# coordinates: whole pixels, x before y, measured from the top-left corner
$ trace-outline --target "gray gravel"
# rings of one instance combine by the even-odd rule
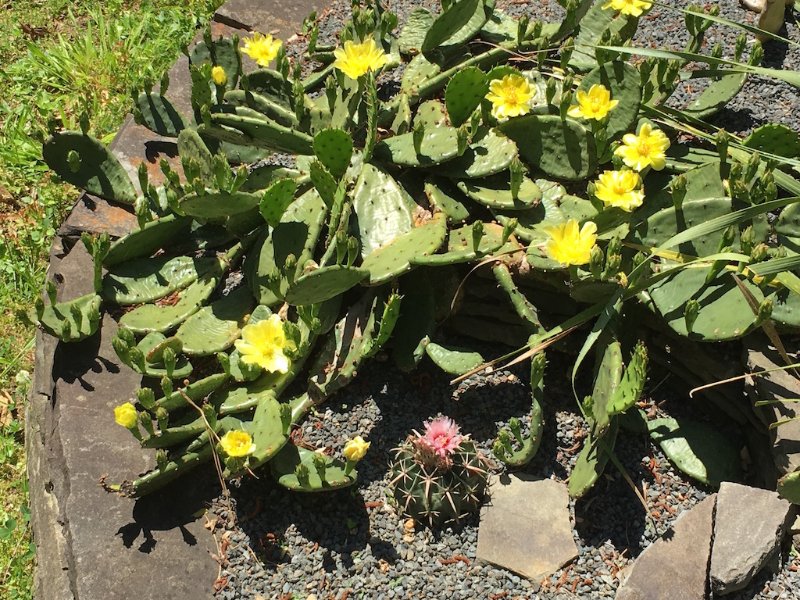
[[[225,541],[217,599],[344,599],[412,598],[417,599],[614,598],[623,569],[667,529],[677,516],[712,492],[684,479],[645,437],[627,432],[618,439],[617,454],[633,481],[646,486],[649,515],[617,471],[611,465],[587,498],[569,505],[580,555],[576,562],[544,581],[532,582],[475,561],[478,521],[475,516],[459,527],[433,531],[399,517],[386,498],[386,476],[390,452],[413,429],[420,429],[424,421],[441,413],[453,417],[487,454],[498,429],[514,415],[525,419],[530,400],[524,369],[474,378],[453,389],[443,375],[426,366],[410,375],[398,372],[380,359],[364,368],[357,381],[326,404],[301,426],[304,441],[339,453],[346,439],[360,434],[373,443],[359,470],[359,486],[325,495],[292,494],[276,486],[268,477],[245,480],[228,501],[220,498],[211,509],[217,519],[217,537]],[[548,368],[545,437],[537,457],[525,470],[538,476],[566,480],[587,431],[568,386],[568,364],[565,358],[554,355]],[[745,133],[760,123],[777,121],[798,129],[799,92],[784,84],[752,77],[743,91],[716,120],[730,131]],[[736,600],[800,598],[800,561],[785,554],[779,574],[764,573],[747,589],[728,597]],[[679,47],[686,40],[680,12],[657,7],[642,21],[636,42],[653,47]],[[534,16],[554,21],[564,12],[555,0],[540,0],[535,3],[501,0],[498,6],[514,14],[533,11]],[[334,41],[348,2],[336,2],[323,12],[321,43]],[[799,49],[768,44],[764,66],[800,67]],[[659,385],[649,410],[686,411],[682,396]],[[707,48],[720,40],[728,54],[737,34],[714,26],[707,34]],[[403,19],[414,6],[437,7],[437,1],[392,0],[388,4]],[[755,17],[730,0],[723,3],[723,16],[752,23]],[[672,104],[679,107],[700,90],[686,88],[677,93]],[[797,24],[789,23],[787,37],[800,40]],[[688,6],[688,0],[668,0],[675,6]]]

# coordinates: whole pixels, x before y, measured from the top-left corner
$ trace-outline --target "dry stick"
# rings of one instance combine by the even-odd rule
[[[789,364],[792,362],[787,353],[780,337],[771,319],[764,320],[761,326],[767,336],[775,346],[785,363]],[[750,291],[736,275],[732,273],[732,276],[738,288],[744,296],[752,312],[757,318],[759,311],[759,303]]]
[[[800,362],[788,365],[769,369],[761,371],[743,374],[696,387],[689,391],[689,397],[691,398],[695,392],[703,391],[703,390],[751,377],[759,377],[772,372],[779,371],[783,371],[800,367]]]
[[[210,425],[202,409],[188,396],[183,389],[179,389],[181,396],[194,408],[198,411],[205,425],[208,434],[211,451],[217,473],[223,492],[224,498],[229,498],[230,494],[224,479],[221,463],[216,448],[216,444],[220,441],[214,430]]]

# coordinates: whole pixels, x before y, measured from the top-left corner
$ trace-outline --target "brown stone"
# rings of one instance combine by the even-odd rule
[[[707,498],[678,517],[673,525],[662,537],[644,550],[634,563],[629,575],[618,590],[615,600],[703,600],[706,596],[706,586],[711,544],[716,494]]]
[[[578,550],[573,538],[568,506],[569,500],[566,485],[552,480],[536,480],[525,475],[512,475],[493,479],[489,489],[491,500],[483,507],[478,535],[477,558],[510,570],[536,581],[553,573],[578,556]]]

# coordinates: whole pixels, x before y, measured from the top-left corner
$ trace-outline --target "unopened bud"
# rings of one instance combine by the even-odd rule
[[[695,299],[689,299],[684,308],[684,317],[686,329],[688,333],[692,333],[693,326],[698,316],[700,307],[699,302]]]

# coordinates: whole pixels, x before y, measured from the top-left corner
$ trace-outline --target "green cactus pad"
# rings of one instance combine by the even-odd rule
[[[136,346],[145,357],[151,357],[155,360],[145,359],[144,368],[140,365],[129,361],[127,364],[137,372],[149,377],[160,378],[169,375],[161,360],[163,351],[166,346],[174,346],[162,333],[155,331],[150,331]],[[193,370],[193,366],[184,354],[178,354],[175,366],[172,372],[169,376],[173,379],[182,379],[189,376]],[[120,327],[124,326],[120,321]]]
[[[458,181],[458,188],[473,200],[493,210],[515,211],[528,209],[538,204],[542,198],[542,193],[538,186],[529,177],[524,177],[516,199],[513,197],[509,173],[501,173],[493,176],[478,180]]]
[[[620,384],[623,372],[623,363],[620,343],[610,336],[602,336],[607,338],[605,345],[597,345],[597,359],[595,369],[595,380],[592,394],[591,413],[591,431],[595,439],[602,439],[608,432],[611,425],[611,416],[608,411],[608,407]]]
[[[405,55],[412,55],[421,52],[426,35],[434,21],[434,17],[427,9],[421,8],[415,8],[410,13],[397,39],[399,51]]]
[[[448,223],[461,223],[467,220],[470,215],[468,208],[462,202],[463,194],[447,180],[442,178],[429,178],[425,184],[425,194],[432,206],[441,211],[446,215]]]
[[[524,211],[515,211],[508,215],[497,212],[496,216],[499,222],[504,225],[512,218],[517,218],[518,224],[514,231],[515,236],[527,242],[543,242],[546,236],[539,227],[547,221],[552,224],[563,221],[563,214],[560,210],[561,199],[566,195],[566,189],[561,184],[543,179],[536,179],[535,183],[542,193],[541,202],[536,206]]]
[[[167,137],[176,137],[186,126],[185,120],[168,99],[162,95],[142,92],[134,100],[134,115],[137,121],[159,135]]]
[[[781,497],[796,505],[800,505],[800,471],[796,471],[785,475],[778,480],[777,487],[777,491]]]
[[[247,179],[240,189],[242,191],[253,192],[266,190],[271,185],[278,180],[283,179],[302,180],[303,174],[300,170],[286,168],[281,166],[271,165],[263,165],[253,168],[249,173]]]
[[[377,143],[374,150],[375,159],[391,164],[412,167],[420,167],[437,165],[458,157],[457,129],[451,127],[441,126],[433,128],[426,128],[418,154],[413,140],[415,135],[411,132],[391,137]]]
[[[741,338],[755,326],[755,316],[746,299],[735,283],[731,274],[724,270],[707,285],[705,281],[709,267],[684,269],[662,280],[650,287],[648,291],[656,308],[672,329],[680,335],[703,341],[721,341]],[[687,331],[683,308],[690,299],[698,300],[700,307],[698,315],[692,327],[691,334]],[[764,298],[762,290],[748,281],[742,281],[743,285],[750,291],[759,304]]]
[[[314,148],[314,152],[318,159],[330,172],[334,177],[339,178],[343,177],[350,163],[353,152],[353,145],[351,135],[340,129],[325,129],[315,135],[313,144]]]
[[[673,207],[662,209],[635,226],[632,232],[633,241],[646,246],[658,247],[679,232],[700,224],[716,217],[728,214],[732,211],[732,202],[730,198],[709,198],[704,200],[684,201],[679,212]],[[694,256],[706,256],[717,252],[724,231],[720,230],[680,245],[679,251]]]
[[[569,66],[578,71],[588,71],[597,66],[596,51],[596,46],[602,45],[602,36],[607,32],[612,35],[619,35],[623,42],[631,38],[636,30],[639,18],[631,17],[603,7],[608,3],[603,0],[595,0],[593,4],[579,21],[580,28],[574,43],[575,47],[569,62]]]
[[[256,450],[248,459],[248,468],[253,469],[265,463],[277,455],[289,440],[290,420],[283,417],[281,404],[275,398],[265,398],[256,407],[252,422],[247,425],[247,429],[251,434]]]
[[[493,223],[483,223],[483,234],[476,250],[473,239],[473,225],[466,225],[450,231],[448,241],[447,250],[443,253],[415,257],[411,259],[412,264],[423,266],[433,266],[469,262],[479,257],[486,256],[498,250],[503,244],[503,227]]]
[[[132,259],[150,256],[155,252],[169,244],[171,240],[178,239],[184,234],[188,233],[192,223],[191,219],[171,214],[146,223],[142,228],[132,232],[113,243],[103,260],[103,265],[109,268],[113,266]]]
[[[445,103],[451,124],[456,127],[467,121],[474,111],[481,103],[488,91],[488,83],[486,75],[477,67],[469,67],[457,72],[448,83],[445,94]]]
[[[272,227],[276,227],[287,208],[294,201],[297,188],[297,182],[293,179],[284,178],[273,181],[265,191],[259,203],[259,207],[260,213],[266,222]]]
[[[279,72],[269,69],[259,69],[243,75],[240,87],[248,89],[288,109],[292,109],[293,99],[292,84],[284,78]]]
[[[199,135],[195,129],[185,129],[179,133],[177,143],[179,153],[184,171],[187,174],[197,171],[199,175],[205,179],[209,179],[213,178],[213,155],[203,138]]]
[[[261,195],[245,192],[233,192],[206,190],[205,192],[186,195],[180,200],[180,208],[186,215],[204,219],[217,219],[247,212],[259,206],[261,199]]]
[[[369,272],[364,269],[342,265],[332,265],[326,267],[315,269],[297,279],[288,289],[285,296],[286,301],[294,305],[309,305],[323,302],[343,293],[357,285],[369,277]]]
[[[299,123],[294,111],[266,96],[263,96],[250,90],[230,90],[225,93],[225,102],[233,106],[247,107],[260,113],[269,119],[274,121],[286,127],[297,127]]]
[[[119,305],[131,305],[152,302],[187,286],[214,267],[217,261],[213,258],[194,258],[186,256],[160,257],[149,259],[134,259],[115,266],[104,276],[102,294],[104,299]]]
[[[446,218],[442,213],[437,213],[428,221],[395,238],[388,244],[376,249],[363,260],[362,267],[370,272],[369,285],[380,285],[410,270],[412,259],[432,255],[441,246],[445,239],[447,233]]]
[[[309,172],[312,183],[328,207],[333,206],[338,186],[337,181],[320,161],[316,160],[309,165]]]
[[[205,421],[200,417],[189,423],[169,428],[158,432],[154,435],[144,439],[141,444],[143,448],[157,449],[158,448],[170,448],[186,442],[195,438],[207,430]]]
[[[424,127],[426,130],[438,127],[446,126],[448,121],[444,104],[438,100],[429,100],[420,104],[415,115],[413,123],[415,127]]]
[[[581,498],[587,493],[600,477],[606,466],[610,457],[609,452],[613,452],[619,427],[615,419],[611,425],[608,433],[599,441],[590,434],[586,439],[583,447],[576,460],[568,481],[568,492],[571,498]]]
[[[607,128],[608,139],[613,139],[622,134],[632,131],[636,123],[641,99],[641,79],[638,69],[622,61],[615,61],[606,63],[595,68],[584,77],[578,89],[588,92],[591,87],[596,84],[602,85],[611,92],[611,99],[620,102],[609,114]]]
[[[800,328],[800,295],[787,289],[780,289],[771,296],[774,304],[771,319],[776,322],[788,327],[795,328]]]
[[[229,377],[224,373],[216,373],[207,377],[200,379],[161,398],[156,401],[156,409],[162,407],[168,411],[175,410],[187,406],[186,396],[196,404],[201,404],[206,397],[219,388],[228,381]]]
[[[220,38],[213,41],[209,39],[201,41],[194,45],[189,55],[190,65],[197,67],[206,64],[223,67],[227,78],[228,86],[235,87],[241,74],[241,63],[238,50],[232,38]]]
[[[782,124],[765,124],[752,131],[742,142],[744,146],[755,150],[788,158],[795,158],[800,156],[800,135],[794,130]]]
[[[433,21],[426,33],[421,50],[426,54],[436,50],[447,50],[447,47],[458,47],[475,37],[484,25],[491,10],[485,4],[484,0],[456,0]]]
[[[356,183],[353,195],[353,207],[357,220],[358,236],[360,241],[362,256],[365,257],[394,239],[412,230],[414,223],[414,216],[417,205],[400,184],[386,172],[379,168],[369,164],[365,164]]]
[[[270,462],[271,473],[279,485],[295,492],[321,492],[353,486],[357,480],[357,473],[355,469],[346,475],[344,463],[313,451],[287,443],[281,450]],[[323,458],[325,462],[324,476],[318,471],[313,460],[316,455]],[[298,478],[297,471],[301,464],[307,472],[307,477]]]
[[[91,136],[71,130],[52,134],[45,142],[42,149],[43,158],[47,165],[65,181],[99,197],[131,205],[136,201],[137,193],[133,183],[124,168],[113,154],[100,142]]]
[[[747,80],[747,73],[736,72],[724,75],[718,79],[712,80],[699,96],[682,109],[683,114],[699,119],[708,119],[727,105],[741,90]]]
[[[591,133],[579,123],[571,119],[562,120],[558,115],[524,115],[510,120],[500,125],[499,129],[517,144],[521,158],[534,168],[542,170],[546,174],[557,179],[571,181],[585,179],[596,172],[598,164],[598,159],[594,139]]]
[[[183,342],[183,352],[189,355],[202,356],[225,350],[230,347],[239,336],[247,314],[253,307],[254,301],[249,289],[245,287],[241,287],[227,295],[203,308],[186,319],[176,331],[175,336]]]
[[[511,139],[494,130],[489,130],[485,135],[469,146],[463,155],[446,163],[436,170],[436,174],[458,179],[474,179],[486,177],[506,170],[517,155],[517,146]]]
[[[660,446],[664,453],[674,465],[684,473],[705,484],[717,487],[723,481],[739,481],[741,477],[741,468],[740,447],[717,429],[704,423],[685,419],[678,420],[670,417],[656,419],[646,422],[651,438]]]
[[[474,369],[485,362],[482,356],[476,352],[467,351],[450,348],[431,342],[425,346],[426,353],[437,366],[448,374],[455,375],[461,375]]]
[[[509,15],[499,9],[495,9],[493,13],[484,25],[480,33],[481,38],[493,43],[498,44],[516,40],[518,29],[518,21]]]
[[[215,267],[185,289],[177,292],[177,301],[173,304],[145,304],[123,315],[120,320],[120,326],[126,327],[136,333],[159,332],[169,331],[177,327],[190,316],[197,312],[214,291],[218,283],[221,270]]]
[[[622,413],[635,406],[644,388],[648,358],[644,345],[640,342],[636,347],[630,361],[625,370],[619,385],[610,397],[606,409],[608,414],[613,415]]]
[[[69,301],[45,305],[41,314],[37,314],[36,322],[48,333],[66,342],[77,342],[92,336],[97,332],[100,322],[101,296],[94,294],[89,294]]]
[[[198,128],[199,132],[221,141],[242,145],[251,145],[279,152],[293,153],[305,155],[313,154],[313,138],[297,130],[282,125],[265,117],[258,118],[245,113],[239,106],[236,111],[243,114],[221,113],[212,113],[211,118],[211,126],[203,125]]]

